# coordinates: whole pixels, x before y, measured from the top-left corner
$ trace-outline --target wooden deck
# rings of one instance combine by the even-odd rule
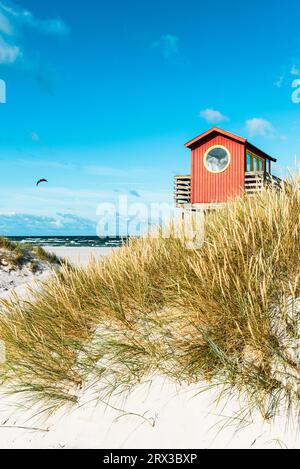
[[[175,203],[177,207],[181,207],[185,205],[187,205],[191,203],[191,176],[189,175],[178,175],[180,176],[175,176],[174,183],[174,195]]]
[[[191,204],[191,175],[177,175],[174,180],[174,198],[176,207],[185,209],[196,210],[201,208],[205,210],[216,209],[224,207],[224,203],[198,204]],[[266,172],[247,172],[245,175],[245,194],[251,196],[258,192],[261,192],[264,186],[274,187],[276,191],[282,188],[283,181],[281,179]]]
[[[280,190],[282,187],[283,181],[279,178],[266,172],[246,172],[245,175],[245,193],[250,196],[262,191],[263,187],[267,186],[272,187],[276,190]]]

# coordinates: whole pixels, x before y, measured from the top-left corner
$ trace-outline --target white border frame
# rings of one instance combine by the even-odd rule
[[[208,172],[215,174],[220,174],[226,171],[230,165],[231,163],[231,154],[228,148],[222,145],[215,145],[208,148],[208,149],[205,153],[203,159],[204,166]],[[220,148],[225,150],[228,156],[228,162],[225,168],[221,170],[216,171],[212,170],[207,166],[206,159],[208,155],[211,150],[215,149],[216,148]]]

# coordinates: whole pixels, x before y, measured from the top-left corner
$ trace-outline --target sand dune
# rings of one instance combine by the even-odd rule
[[[271,423],[264,422],[258,413],[242,423],[240,419],[240,404],[236,401],[228,403],[225,407],[225,400],[216,407],[216,390],[198,394],[200,390],[197,386],[179,386],[160,377],[153,377],[148,383],[144,383],[128,396],[123,395],[106,403],[96,401],[89,391],[83,391],[80,404],[74,408],[66,408],[48,419],[32,417],[39,409],[30,407],[23,410],[16,406],[22,404],[16,397],[2,398],[0,402],[0,448],[101,448],[124,449],[147,448],[152,449],[181,448],[300,448],[300,438],[297,423],[287,421],[282,417]],[[111,251],[98,248],[49,248],[50,251],[80,265],[85,265],[91,256],[99,259]]]
[[[95,398],[86,391],[79,406],[73,409],[64,409],[47,420],[40,418],[31,418],[35,410],[31,408],[27,411],[15,410],[10,406],[16,403],[15,398],[0,401],[1,418],[6,426],[0,428],[0,448],[69,448],[74,449],[97,448],[128,449],[147,448],[151,449],[234,448],[300,448],[299,431],[295,423],[285,428],[285,421],[279,418],[275,424],[264,423],[259,415],[253,416],[253,422],[249,421],[244,422],[245,428],[238,429],[238,414],[240,410],[238,403],[230,403],[223,409],[225,402],[217,407],[214,403],[217,394],[211,391],[203,394],[196,395],[200,389],[196,387],[179,387],[157,376],[152,381],[137,388],[130,396],[126,396],[110,401],[109,405],[89,400]],[[236,415],[236,421],[230,421],[230,416]]]

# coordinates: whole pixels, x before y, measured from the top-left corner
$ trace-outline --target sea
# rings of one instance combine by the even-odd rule
[[[26,243],[37,246],[58,247],[119,247],[126,243],[129,238],[117,237],[107,237],[103,238],[95,236],[51,236],[29,237],[30,236],[23,237],[18,236],[14,237],[9,237],[10,240],[19,242],[23,244],[27,244]]]

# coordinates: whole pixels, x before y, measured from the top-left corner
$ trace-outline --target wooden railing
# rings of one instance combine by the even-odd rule
[[[282,188],[284,183],[281,179],[266,172],[245,172],[245,193],[248,195],[253,195],[258,192],[261,192],[264,186],[274,187],[276,191]],[[191,204],[191,175],[179,175],[174,177],[174,198],[176,207],[182,207]]]
[[[245,193],[248,195],[252,195],[258,192],[262,192],[263,187],[267,186],[272,187],[276,190],[281,190],[283,181],[279,178],[266,172],[246,172],[245,175]]]
[[[186,205],[191,203],[191,176],[189,175],[178,175],[180,176],[175,176],[174,183],[174,197],[176,206],[179,207],[183,205]]]

